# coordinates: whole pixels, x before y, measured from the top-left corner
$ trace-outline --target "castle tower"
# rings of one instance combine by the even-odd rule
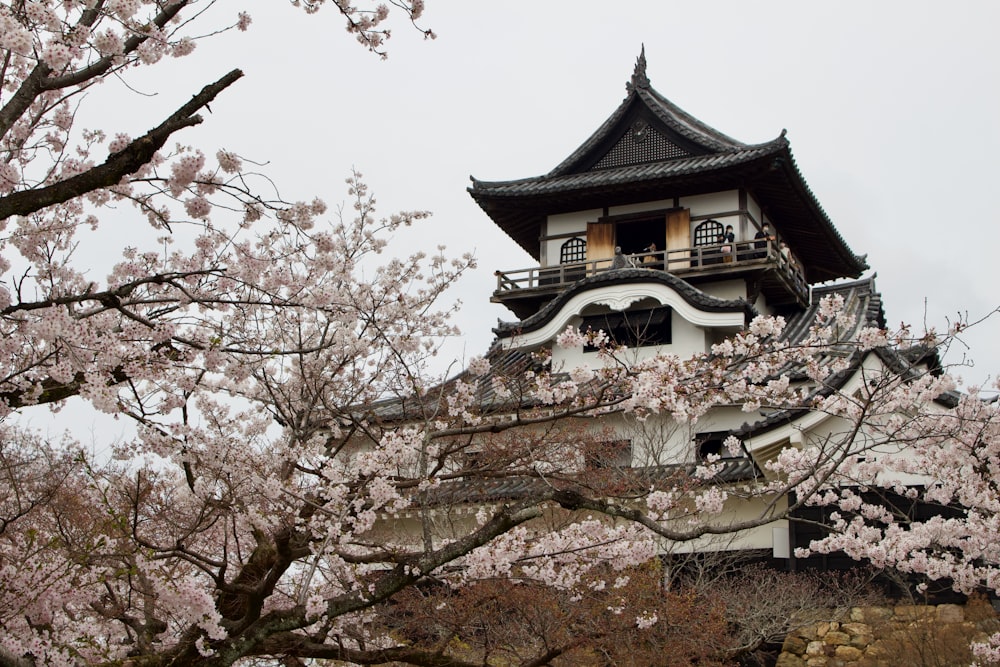
[[[623,102],[589,139],[545,176],[495,182],[474,179],[468,192],[499,227],[539,262],[528,269],[498,271],[493,300],[507,306],[521,321],[508,327],[522,329],[559,298],[587,291],[620,292],[627,284],[630,303],[638,303],[639,284],[648,283],[652,292],[675,291],[680,301],[711,303],[714,309],[737,299],[760,313],[793,313],[809,305],[811,283],[860,275],[867,266],[845,243],[797,170],[784,130],[774,141],[746,145],[714,129],[677,107],[650,86],[644,53],[638,59]],[[620,297],[609,308],[623,304]],[[575,314],[585,320],[589,313]]]

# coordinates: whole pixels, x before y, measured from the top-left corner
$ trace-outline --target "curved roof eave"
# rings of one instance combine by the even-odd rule
[[[864,258],[851,250],[846,241],[836,228],[803,176],[796,163],[789,144],[786,142],[784,147],[785,159],[778,166],[784,171],[786,184],[797,196],[802,205],[809,211],[828,241],[828,248],[838,254],[846,272],[835,271],[826,276],[810,275],[810,283],[842,277],[856,278],[869,268]],[[808,267],[818,269],[823,265],[819,262],[810,261]],[[811,225],[812,229],[804,231],[811,234],[817,225]],[[786,233],[790,230],[784,227]],[[821,258],[823,253],[818,253]]]

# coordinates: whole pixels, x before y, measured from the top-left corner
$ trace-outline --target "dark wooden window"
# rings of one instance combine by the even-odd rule
[[[582,262],[586,260],[587,243],[585,239],[578,237],[574,237],[562,244],[560,251],[560,264],[564,264]]]
[[[613,343],[630,347],[637,347],[668,344],[672,343],[671,318],[672,309],[668,307],[661,308],[616,312],[584,317],[580,327],[580,331],[595,330],[603,330]],[[594,347],[585,347],[583,351],[596,351]]]

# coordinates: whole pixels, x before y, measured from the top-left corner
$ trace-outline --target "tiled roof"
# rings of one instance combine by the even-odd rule
[[[508,501],[541,495],[554,488],[559,489],[590,487],[600,490],[602,473],[612,479],[621,478],[623,470],[610,468],[595,470],[575,478],[566,476],[518,475],[495,477],[468,477],[442,482],[430,489],[416,495],[416,504],[420,506],[440,506]],[[695,474],[696,464],[685,464],[627,468],[628,482],[634,485],[637,493],[645,492],[658,481],[665,481],[681,475],[690,477]],[[711,478],[711,482],[729,484],[763,478],[761,471],[749,457],[744,457],[724,459],[718,462],[718,472]]]
[[[787,143],[782,137],[770,143],[725,152],[674,159],[669,161],[623,166],[618,168],[580,172],[560,172],[556,169],[548,175],[509,181],[489,182],[474,179],[470,192],[478,199],[477,195],[495,198],[555,194],[569,194],[594,188],[638,183],[695,174],[744,164],[767,157],[779,155]]]
[[[652,132],[661,136],[664,143],[642,151],[650,162],[724,153],[737,153],[757,148],[738,141],[707,125],[675,105],[652,88],[645,73],[645,58],[643,52],[636,64],[636,69],[627,87],[628,94],[621,104],[588,140],[543,178],[553,179],[562,176],[600,168],[600,161],[608,152],[608,146],[633,133],[622,130],[634,128],[634,133],[643,135],[637,143],[645,143]]]
[[[487,181],[473,178],[469,192],[495,223],[534,258],[539,259],[539,239],[547,215],[608,207],[745,187],[766,209],[777,230],[804,264],[809,283],[858,276],[867,268],[864,258],[853,253],[833,225],[796,166],[784,131],[772,141],[751,145],[734,140],[688,114],[650,87],[645,76],[633,78],[627,97],[593,135],[549,173],[543,176],[504,181]]]
[[[885,328],[886,322],[880,294],[875,291],[873,277],[861,280],[813,288],[812,303],[808,308],[788,320],[781,340],[791,345],[802,342],[813,325],[817,322],[820,300],[826,296],[838,294],[844,298],[844,313],[852,317],[855,323],[850,330],[841,332],[841,340],[851,340],[859,329],[866,327]],[[880,348],[864,351],[851,344],[839,348],[835,347],[825,358],[819,359],[820,366],[836,357],[840,359],[848,357],[849,363],[846,369],[829,377],[813,391],[809,398],[828,396],[841,389],[850,377],[857,371],[867,355],[874,354],[893,372],[906,379],[915,379],[925,371],[917,368],[923,364],[933,372],[940,372],[940,362],[935,349],[921,346],[906,349]],[[732,433],[739,438],[751,437],[789,423],[809,412],[809,408],[775,410],[760,420],[743,426]],[[946,406],[954,406],[959,394],[951,392],[937,397],[935,401]],[[794,380],[802,380],[807,377],[802,369],[788,368],[782,370]]]

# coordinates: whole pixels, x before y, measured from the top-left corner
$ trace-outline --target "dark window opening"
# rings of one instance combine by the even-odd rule
[[[647,252],[651,245],[655,245],[657,250],[662,251],[666,248],[666,227],[663,217],[652,219],[637,220],[617,223],[615,242],[617,246],[621,247],[624,254],[635,254]]]
[[[582,262],[586,260],[586,251],[587,243],[585,239],[579,237],[575,237],[562,244],[560,251],[560,264],[564,264]]]
[[[890,511],[900,523],[909,522],[926,522],[933,517],[949,519],[965,515],[964,509],[957,505],[945,506],[923,500],[923,486],[917,485],[918,497],[913,499],[886,489],[862,491],[857,488],[853,489],[865,503],[881,505]],[[932,581],[918,574],[904,574],[896,570],[892,576],[880,576],[873,582],[882,587],[887,595],[894,598],[912,596],[917,585],[923,582],[927,587],[921,594],[924,604],[963,604],[966,597],[952,589],[952,580],[945,578]],[[806,547],[814,540],[822,539],[830,534],[827,527],[832,524],[831,513],[837,511],[849,522],[853,514],[831,506],[815,506],[803,505],[789,515],[789,545],[794,555],[796,548]],[[841,551],[827,553],[814,553],[804,558],[792,558],[789,563],[790,569],[805,571],[818,570],[825,572],[849,571],[864,565]],[[799,499],[794,491],[789,494],[789,505],[795,505]]]
[[[671,321],[672,310],[668,306],[654,309],[637,310],[604,314],[584,317],[579,330],[585,332],[589,329],[594,331],[603,330],[613,344],[635,347],[671,344],[672,340]],[[584,352],[596,351],[597,347],[585,346]]]
[[[730,435],[730,431],[716,431],[696,434],[694,439],[696,450],[698,460],[703,461],[710,455],[717,456],[724,458],[734,458],[725,445],[725,441]]]

